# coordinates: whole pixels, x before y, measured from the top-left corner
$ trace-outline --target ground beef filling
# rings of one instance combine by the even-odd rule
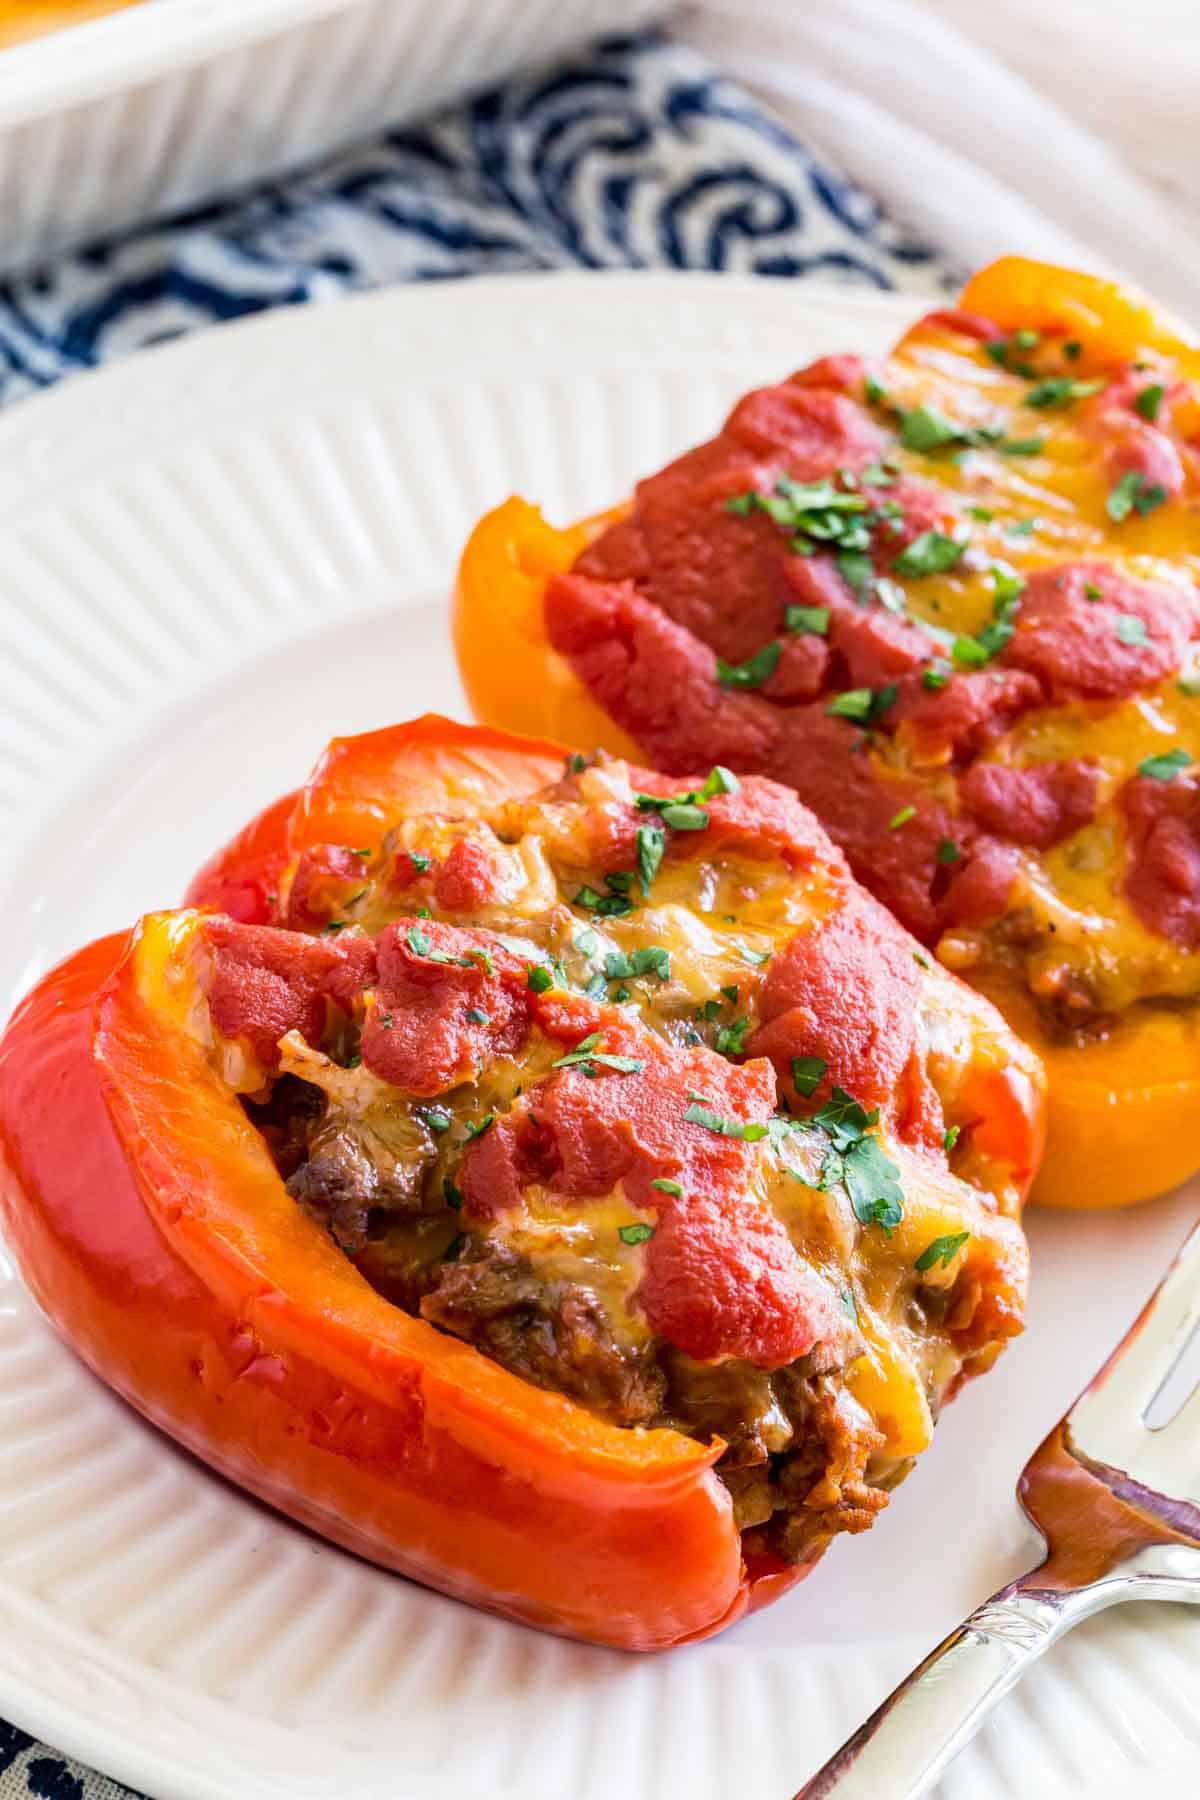
[[[383,1298],[472,1345],[524,1380],[566,1396],[618,1426],[669,1426],[706,1441],[718,1435],[728,1445],[718,1466],[750,1550],[802,1561],[836,1533],[867,1530],[907,1465],[884,1465],[877,1456],[883,1440],[840,1382],[839,1371],[860,1346],[853,1328],[781,1369],[767,1372],[735,1357],[701,1363],[654,1336],[633,1345],[622,1342],[598,1296],[585,1285],[549,1276],[529,1257],[463,1222],[452,1183],[436,1185],[437,1137],[413,1138],[410,1155],[381,1170],[359,1131],[335,1117],[321,1093],[288,1073],[275,1079],[268,1099],[243,1101],[298,1206],[326,1228]]]

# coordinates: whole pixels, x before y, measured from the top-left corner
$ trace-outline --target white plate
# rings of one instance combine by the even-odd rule
[[[224,328],[74,382],[1,418],[0,831],[10,865],[1,884],[0,1005],[76,942],[174,898],[212,844],[302,774],[329,735],[461,702],[444,631],[446,593],[457,549],[474,516],[516,488],[564,520],[613,500],[636,474],[710,430],[739,390],[832,348],[882,348],[907,318],[906,304],[725,276],[527,276],[383,294]],[[794,1595],[713,1643],[649,1660],[590,1650],[497,1622],[355,1561],[242,1498],[141,1423],[59,1348],[10,1275],[0,1285],[0,1712],[164,1800],[477,1800],[730,1800],[783,1800],[926,1647],[1030,1555],[1011,1491],[1020,1465],[1129,1320],[1191,1218],[1196,1196],[1183,1193],[1134,1215],[1033,1218],[1036,1269],[1028,1333],[946,1416],[934,1448],[867,1538],[840,1542]],[[954,1800],[1195,1793],[1200,1774],[1196,1624],[1185,1608],[1112,1613],[1081,1629],[1004,1707],[945,1784]]]

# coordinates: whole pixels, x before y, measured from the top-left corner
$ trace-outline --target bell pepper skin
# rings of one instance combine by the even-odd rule
[[[1105,1209],[1141,1203],[1187,1179],[1200,1164],[1191,1127],[1200,1093],[1200,1027],[1179,1013],[1147,1018],[1144,1010],[1119,1026],[1109,1041],[1063,1043],[1050,1038],[1021,988],[983,984],[989,997],[1043,1060],[1048,1078],[1048,1136],[1044,1160],[1030,1197],[1034,1203],[1062,1209]],[[464,549],[454,603],[454,637],[464,684],[477,716],[492,725],[552,731],[584,750],[598,746],[653,762],[647,751],[630,751],[627,733],[603,713],[551,644],[537,593],[550,573],[566,568],[619,512],[556,532],[527,501],[513,497],[480,521]],[[981,270],[965,287],[959,307],[1009,332],[1026,326],[1045,333],[1068,331],[1125,360],[1148,348],[1173,358],[1182,372],[1200,379],[1200,349],[1142,301],[1109,281],[1012,256]]]
[[[0,1218],[29,1288],[66,1340],[115,1391],[212,1467],[298,1521],[366,1558],[498,1614],[570,1636],[630,1650],[658,1649],[715,1632],[802,1577],[805,1567],[745,1570],[728,1494],[711,1468],[721,1450],[669,1430],[622,1432],[559,1396],[531,1387],[459,1342],[381,1300],[321,1229],[291,1202],[257,1134],[177,1017],[162,972],[170,948],[202,915],[152,916],[133,933],[92,944],[50,973],[18,1010],[0,1046]]]

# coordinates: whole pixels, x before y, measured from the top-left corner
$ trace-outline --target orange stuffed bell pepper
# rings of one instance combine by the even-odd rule
[[[558,532],[517,499],[481,521],[462,556],[454,621],[460,668],[475,711],[491,724],[550,730],[584,749],[600,744],[678,773],[707,758],[788,783],[818,815],[859,876],[942,961],[990,996],[1045,1060],[1049,1076],[1049,1146],[1033,1198],[1063,1208],[1116,1206],[1142,1200],[1186,1178],[1200,1163],[1191,1119],[1200,1098],[1200,539],[1200,351],[1136,299],[1094,278],[1009,258],[972,279],[958,308],[921,319],[882,363],[834,356],[739,401],[718,436],[639,485],[630,506],[594,525]]]
[[[7,1235],[33,1292],[72,1346],[127,1399],[213,1466],[314,1529],[382,1564],[504,1615],[598,1643],[649,1650],[709,1634],[792,1586],[837,1533],[865,1529],[930,1436],[937,1409],[1020,1329],[1026,1271],[1018,1211],[1041,1146],[1041,1070],[987,1003],[937,967],[855,883],[809,814],[781,787],[714,769],[685,787],[608,758],[593,764],[544,744],[430,719],[332,744],[306,788],[266,813],[200,873],[187,906],[72,957],[24,1002],[0,1046],[0,1196]],[[205,907],[232,894],[250,914],[258,882],[263,900],[251,920]]]

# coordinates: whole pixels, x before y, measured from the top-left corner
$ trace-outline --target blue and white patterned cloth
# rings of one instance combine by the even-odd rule
[[[609,42],[551,74],[520,80],[308,173],[243,199],[101,244],[0,289],[0,401],[14,400],[141,345],[275,306],[319,302],[385,283],[559,267],[673,267],[750,272],[939,296],[956,285],[961,273],[687,49],[658,36]],[[0,1800],[118,1800],[131,1790],[73,1764],[0,1720]]]

